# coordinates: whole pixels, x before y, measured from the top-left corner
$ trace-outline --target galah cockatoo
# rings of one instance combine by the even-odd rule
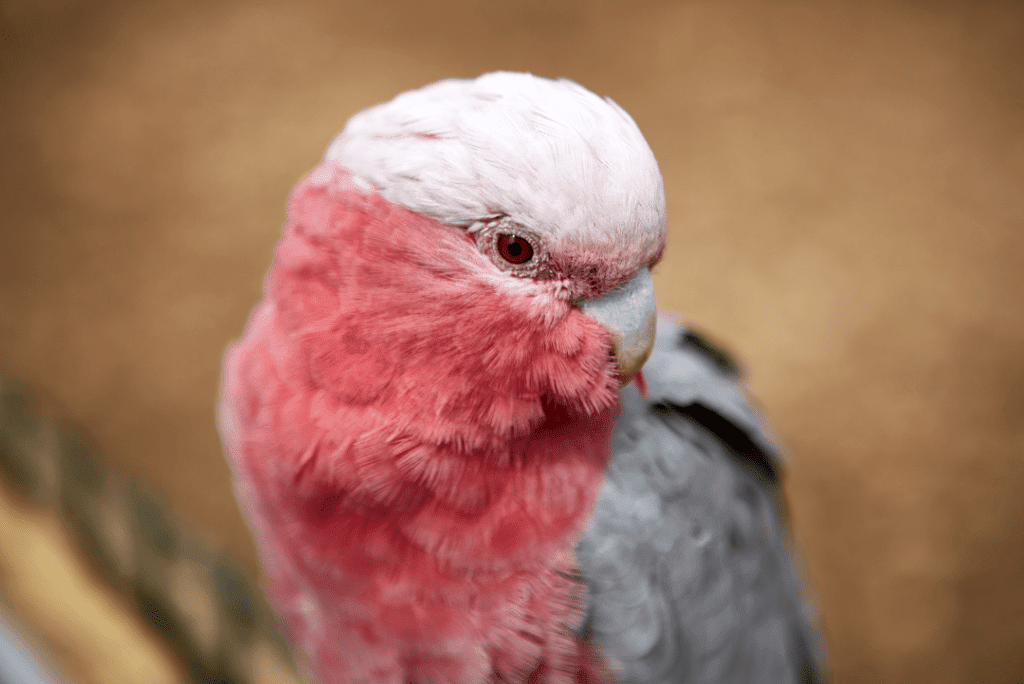
[[[500,71],[471,80],[447,80],[404,94],[352,117],[316,169],[293,189],[284,233],[265,284],[265,297],[226,356],[219,419],[239,498],[261,552],[269,591],[304,660],[323,684],[772,683],[811,681],[820,673],[820,659],[786,528],[776,452],[732,375],[695,336],[657,318],[650,270],[659,260],[667,241],[664,187],[656,159],[636,124],[623,109],[571,82]]]

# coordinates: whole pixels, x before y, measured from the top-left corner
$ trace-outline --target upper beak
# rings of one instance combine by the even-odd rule
[[[642,268],[630,281],[596,298],[577,302],[576,306],[612,333],[614,340],[614,351],[619,369],[620,383],[623,387],[633,380],[649,357],[654,343],[657,316],[653,282],[648,268]]]

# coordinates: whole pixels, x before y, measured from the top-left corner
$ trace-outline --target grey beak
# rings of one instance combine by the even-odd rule
[[[649,357],[654,344],[657,315],[653,282],[648,268],[642,268],[631,280],[619,287],[598,297],[577,302],[576,306],[612,333],[614,337],[614,349],[620,372],[620,382],[623,386],[629,383],[640,370]]]

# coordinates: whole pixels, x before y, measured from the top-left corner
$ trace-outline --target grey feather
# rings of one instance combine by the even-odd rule
[[[646,402],[631,385],[624,390],[624,411],[615,436],[615,452],[592,520],[577,549],[589,593],[586,618],[580,629],[601,644],[628,684],[772,684],[825,681],[823,652],[792,545],[779,477],[783,464],[773,439],[738,383],[735,364],[700,338],[660,319],[654,351],[644,370],[649,390]]]

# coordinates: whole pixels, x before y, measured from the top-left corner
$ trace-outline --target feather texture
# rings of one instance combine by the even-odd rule
[[[491,216],[504,215],[544,236],[574,298],[590,297],[631,277],[639,265],[656,262],[663,250],[666,218],[663,180],[654,155],[634,120],[618,105],[568,80],[554,81],[520,73],[494,72],[471,80],[449,79],[408,92],[353,116],[325,155],[377,188],[386,199],[446,224],[467,227]]]
[[[242,502],[259,543],[276,600],[298,642],[326,684],[354,682],[381,684],[522,681],[532,673],[537,682],[575,682],[588,657],[586,649],[565,626],[579,622],[578,588],[563,575],[574,567],[571,550],[591,510],[608,460],[619,396],[608,333],[559,296],[553,283],[501,276],[461,231],[416,214],[356,185],[347,171],[327,161],[296,188],[291,199],[288,225],[266,284],[266,299],[227,356],[221,412],[222,431]]]
[[[692,683],[697,684],[776,684],[819,681],[823,671],[820,652],[792,553],[779,477],[781,462],[763,425],[733,376],[668,320],[660,319],[656,347],[645,369],[650,389],[646,402],[632,387],[624,389],[623,415],[616,432],[614,455],[597,506],[578,552],[590,592],[586,630],[617,661],[622,679],[630,684]]]

